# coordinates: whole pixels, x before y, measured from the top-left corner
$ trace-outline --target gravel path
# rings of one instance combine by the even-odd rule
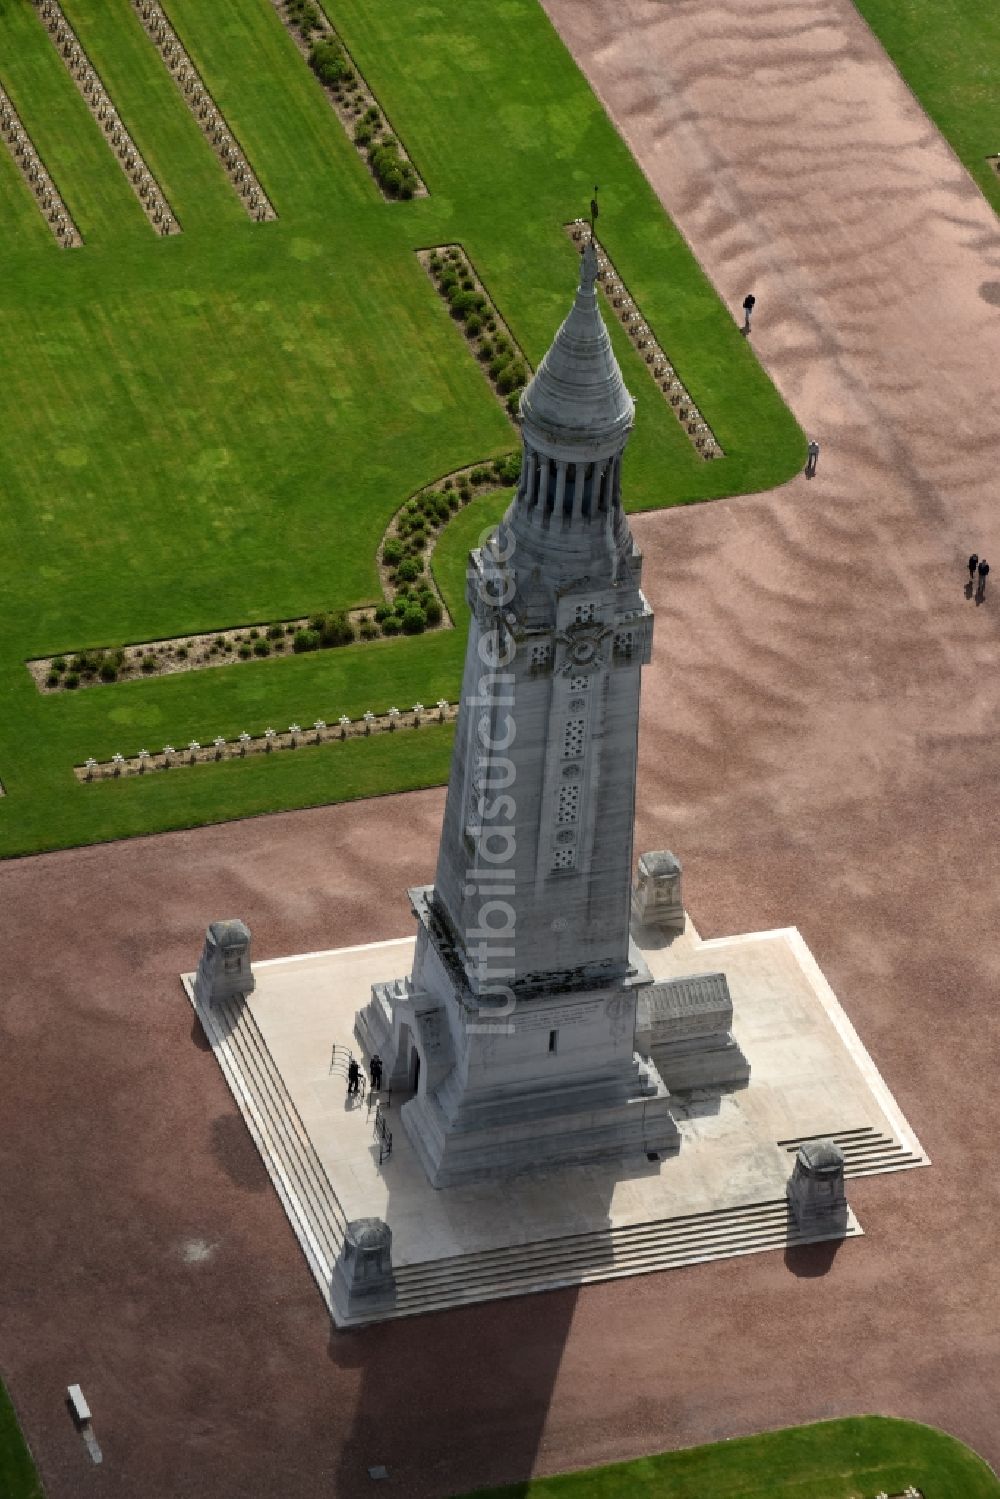
[[[0,1362],[53,1499],[93,1495],[232,1499],[369,1494],[368,1464],[388,1463],[394,1491],[416,1498],[836,1414],[876,1410],[937,1423],[1000,1463],[1000,1307],[994,1294],[998,1186],[994,1138],[1000,866],[995,735],[1000,634],[995,597],[978,607],[962,595],[966,554],[1000,552],[992,476],[1000,467],[1000,436],[974,419],[1000,407],[1000,226],[921,113],[846,0],[549,1],[549,9],[704,265],[734,309],[755,290],[754,346],[821,449],[818,477],[762,496],[646,517],[637,523],[658,630],[643,711],[638,847],[672,846],[685,859],[687,905],[706,936],[797,923],[934,1161],[931,1171],[855,1182],[851,1196],[868,1236],[839,1250],[763,1255],[332,1337],[293,1238],[174,977],[195,962],[208,918],[241,914],[253,927],[258,957],[409,933],[405,886],[431,878],[444,795],[432,791],[0,865],[4,974],[0,1075]],[[65,1384],[80,1379],[93,1409],[105,1465],[92,1469],[60,1403]]]

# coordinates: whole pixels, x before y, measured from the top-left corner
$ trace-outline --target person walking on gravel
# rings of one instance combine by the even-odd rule
[[[979,560],[978,554],[973,553],[968,560],[968,566],[970,586],[974,585],[976,578],[976,573]]]
[[[805,475],[810,478],[815,476],[819,453],[819,444],[814,440],[810,440],[808,444],[808,453],[807,464],[805,470]]]
[[[743,299],[744,321],[743,330],[744,334],[749,334],[751,329],[751,318],[756,299],[753,294],[749,294]]]
[[[985,600],[987,578],[989,573],[989,563],[984,559],[978,563],[978,584],[977,597],[979,601]]]

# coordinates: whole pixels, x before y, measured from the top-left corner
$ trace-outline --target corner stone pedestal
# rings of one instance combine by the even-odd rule
[[[798,1228],[815,1236],[840,1237],[847,1233],[848,1211],[844,1185],[845,1156],[842,1150],[830,1139],[803,1142],[796,1153],[795,1165],[786,1189],[789,1206]]]
[[[334,1267],[331,1287],[334,1303],[345,1317],[353,1317],[366,1311],[387,1310],[395,1302],[396,1287],[391,1260],[392,1233],[388,1225],[379,1217],[364,1217],[349,1222],[341,1251]]]
[[[631,897],[632,918],[636,925],[666,932],[683,933],[685,922],[681,887],[682,865],[671,851],[649,851],[640,856]]]
[[[240,994],[245,995],[254,991],[255,983],[250,962],[251,934],[249,929],[240,919],[216,920],[209,925],[194,982],[195,995],[199,1003],[209,1005],[221,1002]]]

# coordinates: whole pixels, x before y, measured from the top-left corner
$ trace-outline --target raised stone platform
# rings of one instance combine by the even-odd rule
[[[541,1170],[516,1179],[434,1191],[398,1122],[407,1093],[393,1092],[386,1118],[393,1133],[393,1152],[381,1167],[367,1102],[346,1099],[344,1078],[330,1067],[333,1044],[356,1048],[352,1024],[375,982],[410,968],[412,939],[255,963],[256,992],[207,1013],[195,1005],[331,1313],[341,1326],[812,1241],[790,1220],[784,1190],[799,1142],[832,1136],[844,1151],[849,1178],[929,1163],[798,932],[793,928],[701,943],[689,922],[683,935],[641,950],[657,981],[725,971],[733,1004],[733,1037],[753,1068],[749,1085],[723,1094],[697,1091],[672,1101],[682,1140],[679,1153],[625,1174],[621,1167],[593,1165]],[[333,1269],[348,1219],[381,1218],[391,1227],[396,1290],[393,1304],[356,1317],[337,1299]],[[862,1232],[851,1212],[846,1236]],[[192,974],[183,979],[193,1004]]]

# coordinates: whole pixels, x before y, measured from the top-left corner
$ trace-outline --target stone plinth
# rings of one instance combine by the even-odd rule
[[[651,1058],[669,1090],[673,1092],[705,1088],[714,1089],[744,1085],[750,1078],[750,1065],[731,1033],[733,1007],[725,974],[709,973],[655,983],[638,993],[636,1043],[638,1053]]]
[[[786,1189],[788,1201],[797,1226],[804,1231],[819,1233],[828,1232],[830,1236],[846,1233],[848,1210],[844,1185],[845,1155],[831,1139],[806,1141],[798,1149],[793,1170]]]
[[[251,969],[251,934],[247,926],[239,919],[212,921],[207,930],[204,945],[194,982],[195,990],[199,1002],[207,1004],[218,1003],[239,994],[250,994],[256,985]]]
[[[682,897],[682,865],[671,851],[648,851],[640,856],[631,898],[632,917],[636,925],[671,933],[679,933],[684,931],[684,913]]]
[[[391,1306],[395,1298],[395,1282],[391,1258],[392,1232],[383,1219],[376,1217],[363,1217],[349,1222],[341,1251],[334,1267],[332,1288],[333,1300],[347,1318],[365,1310]]]

